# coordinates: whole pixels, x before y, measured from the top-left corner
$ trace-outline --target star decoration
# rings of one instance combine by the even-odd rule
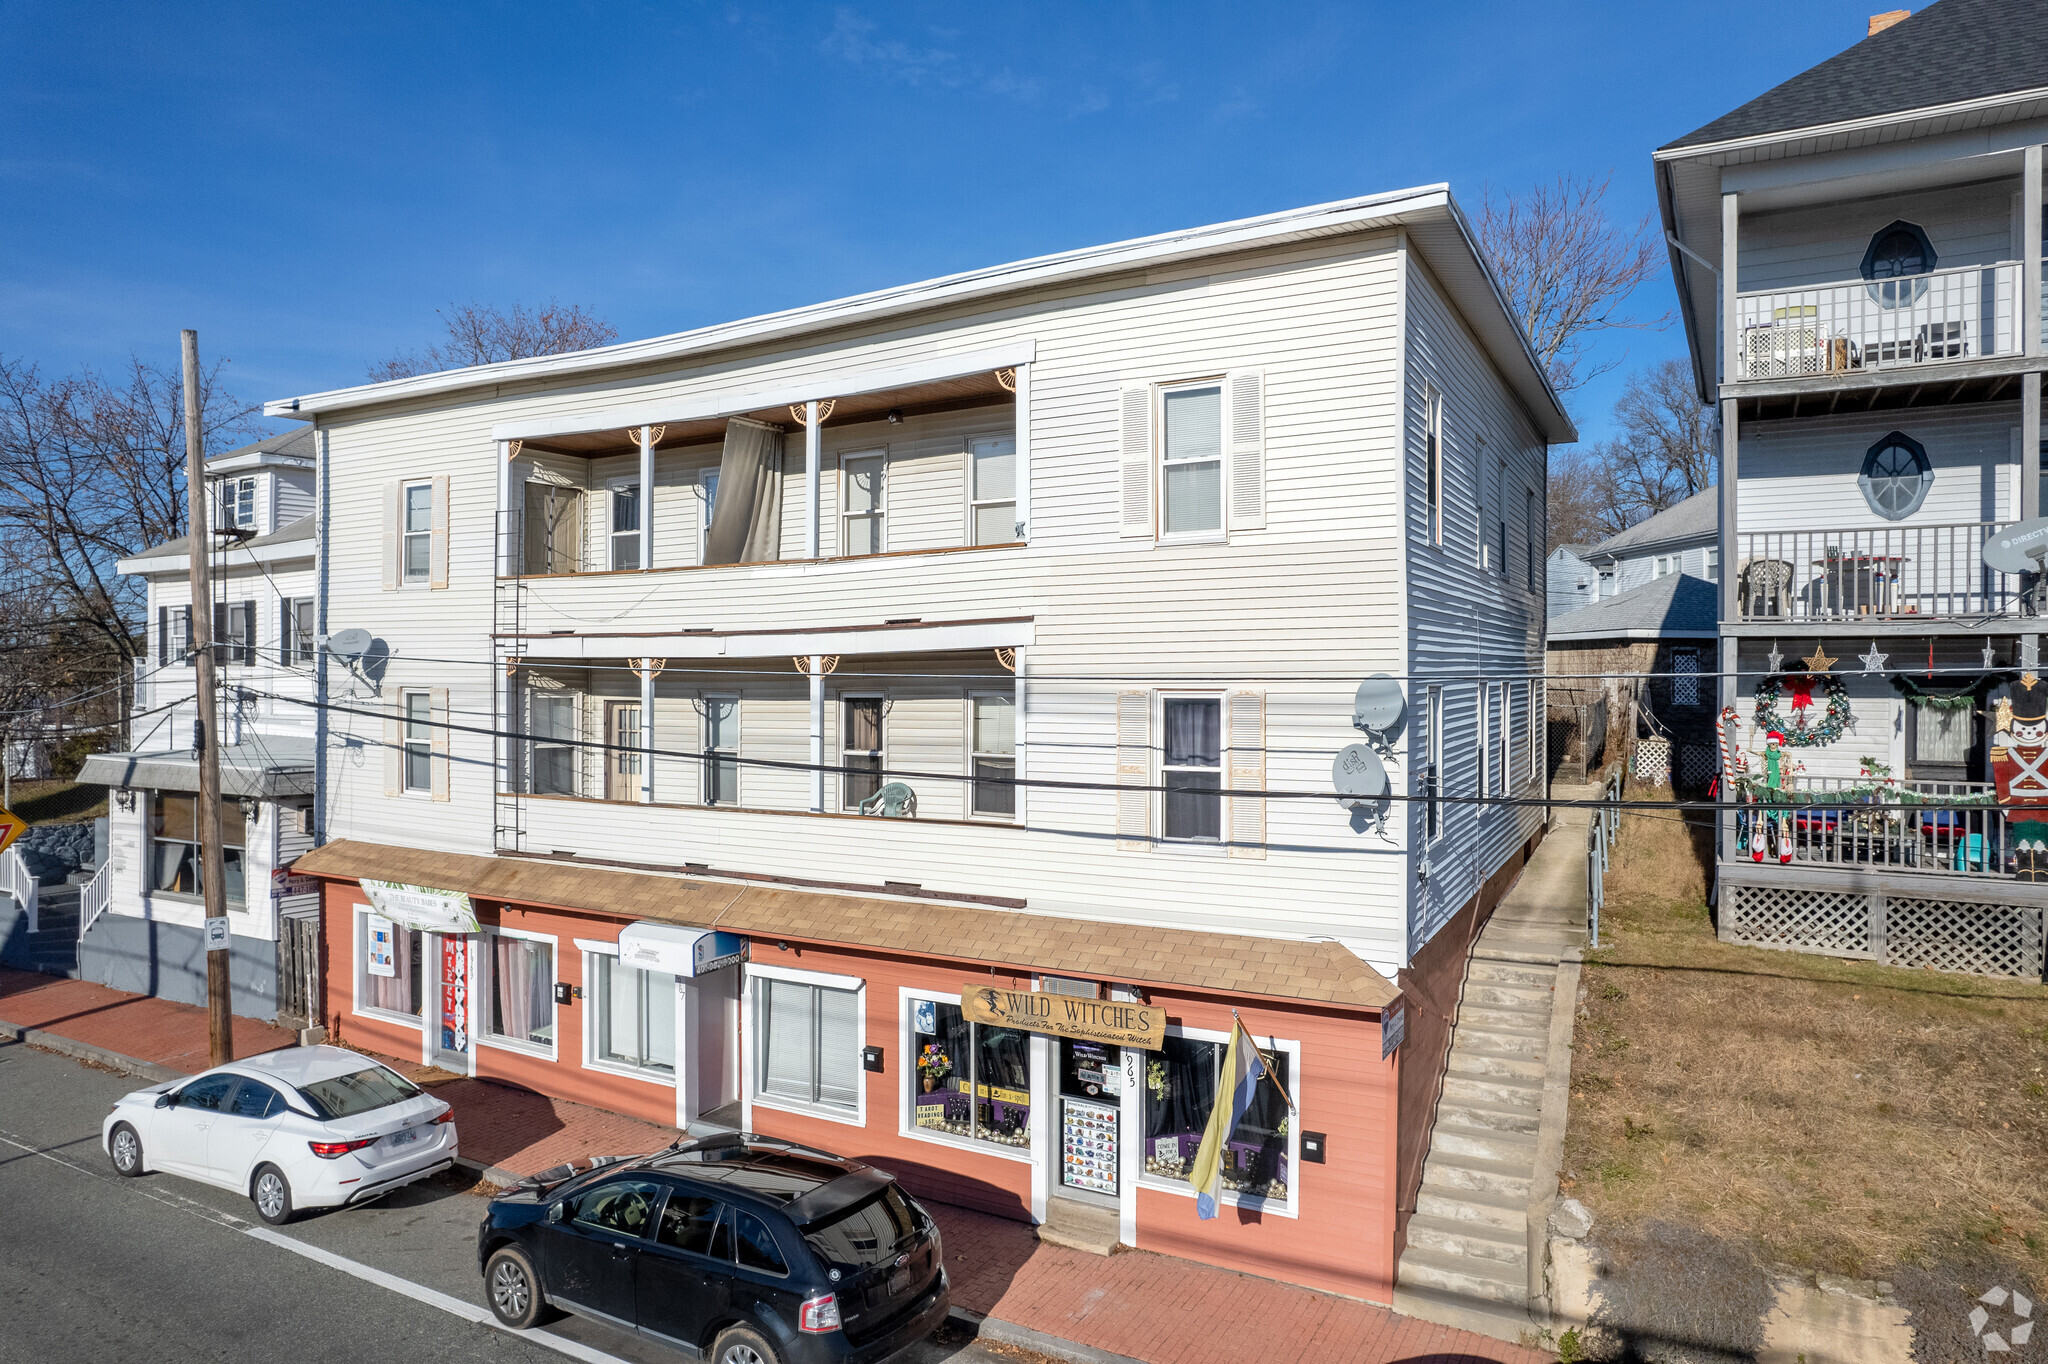
[[[1879,652],[1877,642],[1873,640],[1868,653],[1859,656],[1864,665],[1864,674],[1882,674],[1885,670],[1885,666],[1888,655],[1884,653]]]
[[[1817,644],[1815,652],[1802,660],[1808,670],[1814,673],[1826,673],[1838,659],[1825,655],[1824,644]]]
[[[1774,640],[1772,648],[1767,655],[1770,673],[1776,673],[1782,670],[1782,666],[1784,655]]]
[[[1985,670],[1990,670],[1994,665],[1995,652],[1993,643],[1987,639],[1984,645],[1982,653],[1982,663]]]

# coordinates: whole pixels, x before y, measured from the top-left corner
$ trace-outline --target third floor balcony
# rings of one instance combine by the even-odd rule
[[[1793,288],[1739,293],[1736,302],[1737,349],[1730,370],[1734,382],[1871,375],[1881,371],[1935,372],[1958,362],[2019,357],[2023,348],[2018,306],[2025,286],[2022,263],[2007,261],[1888,278],[1847,280]]]

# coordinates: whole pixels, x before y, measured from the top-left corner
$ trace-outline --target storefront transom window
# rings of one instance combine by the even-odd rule
[[[1217,1096],[1218,1079],[1227,1044],[1168,1035],[1160,1051],[1146,1055],[1144,1171],[1150,1177],[1186,1183]],[[1226,1191],[1273,1200],[1288,1200],[1291,1172],[1288,1166],[1289,1130],[1287,1103],[1270,1082],[1261,1082],[1244,1116],[1228,1137],[1222,1159],[1222,1181]],[[1265,1053],[1282,1085],[1289,1084],[1290,1056],[1278,1050]]]
[[[941,1132],[998,1145],[1023,1148],[1030,1146],[1029,1123],[1031,1107],[1030,1034],[1024,1031],[969,1023],[958,1004],[914,998],[911,1077],[914,1123],[919,1130]]]

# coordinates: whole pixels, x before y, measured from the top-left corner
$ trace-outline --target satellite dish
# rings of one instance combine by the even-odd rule
[[[1333,781],[1340,803],[1355,810],[1369,807],[1384,799],[1391,792],[1388,776],[1378,754],[1367,744],[1353,743],[1339,751],[1333,765]]]
[[[345,663],[352,663],[363,655],[370,647],[374,638],[367,629],[349,628],[329,635],[322,645],[326,652]]]
[[[1354,725],[1360,728],[1385,734],[1398,725],[1405,710],[1405,699],[1398,681],[1386,674],[1378,673],[1361,683],[1356,693],[1354,703]]]
[[[2020,522],[1987,538],[1982,550],[1983,561],[1994,570],[2005,573],[2040,573],[2044,571],[2043,557],[2048,557],[2048,516]]]

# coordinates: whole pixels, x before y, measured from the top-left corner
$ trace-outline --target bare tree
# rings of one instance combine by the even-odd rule
[[[1597,520],[1616,532],[1673,506],[1713,484],[1718,458],[1711,410],[1698,401],[1685,363],[1668,359],[1632,374],[1614,409],[1620,434],[1593,447],[1585,459],[1592,471]]]
[[[1669,313],[1645,319],[1625,310],[1636,289],[1661,271],[1664,256],[1647,214],[1631,226],[1611,220],[1604,203],[1611,179],[1566,175],[1518,195],[1496,196],[1489,187],[1476,224],[1479,241],[1555,390],[1563,398],[1617,365],[1620,357],[1595,363],[1589,356],[1592,340],[1604,331],[1657,329],[1669,324]]]
[[[370,366],[367,374],[376,383],[420,374],[541,355],[560,354],[604,345],[617,338],[617,330],[607,321],[579,305],[564,306],[552,301],[533,310],[515,302],[508,311],[474,302],[437,311],[447,332],[444,340],[417,354],[407,353]]]
[[[1607,495],[1602,472],[1585,449],[1567,446],[1551,452],[1548,485],[1548,550],[1553,551],[1562,546],[1592,544],[1614,533],[1607,507]]]

